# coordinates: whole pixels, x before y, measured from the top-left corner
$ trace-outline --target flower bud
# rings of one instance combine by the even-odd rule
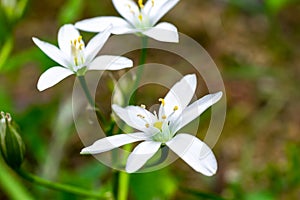
[[[12,119],[9,113],[7,113],[1,112],[0,119],[0,147],[2,155],[6,163],[11,167],[16,169],[19,168],[23,161],[25,152],[25,146],[23,142],[21,137],[18,132],[17,127],[15,123],[13,123]]]

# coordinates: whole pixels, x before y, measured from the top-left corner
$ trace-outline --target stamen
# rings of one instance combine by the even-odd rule
[[[143,0],[138,0],[139,7],[142,9],[143,8],[144,8]]]
[[[81,42],[82,38],[82,36],[79,36],[77,39],[79,43]]]
[[[140,13],[138,17],[141,22],[143,19],[142,13],[141,15]]]
[[[74,64],[77,66],[81,65],[82,64],[83,64],[85,59],[84,58],[83,51],[85,47],[84,43],[82,39],[82,36],[78,36],[77,38],[70,41],[71,45],[71,53],[73,57],[74,61]]]
[[[141,104],[140,107],[144,109],[147,107],[143,104]]]
[[[78,65],[78,57],[74,57],[74,62],[77,67]]]
[[[166,119],[167,118],[165,114],[164,116],[163,114],[162,119]]]
[[[134,10],[132,8],[130,4],[127,5],[131,13],[134,14]]]
[[[145,119],[145,116],[141,115],[142,114],[137,114],[137,117],[141,117],[139,118]]]
[[[173,111],[168,117],[169,117],[169,119],[172,117],[179,108],[178,106],[174,106]]]
[[[150,125],[149,124],[149,123],[145,117],[146,116],[140,115],[142,114],[137,114],[137,118],[138,117],[145,122],[145,125],[148,129]]]
[[[180,108],[178,106],[174,106],[173,111],[176,111]]]
[[[154,6],[154,0],[151,0],[152,6],[153,8]]]
[[[159,102],[161,102],[162,106],[165,106],[165,100],[163,98],[159,98]]]

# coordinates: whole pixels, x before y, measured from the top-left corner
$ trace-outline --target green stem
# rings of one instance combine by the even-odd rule
[[[140,56],[139,65],[137,69],[136,75],[136,79],[134,85],[132,89],[135,90],[138,86],[140,82],[144,69],[144,65],[146,61],[147,51],[147,47],[148,41],[146,36],[142,36],[141,38],[142,42],[142,47]],[[118,182],[119,186],[117,198],[119,200],[127,200],[128,193],[129,187],[130,176],[128,173],[124,172],[119,172],[119,178]],[[131,151],[133,145],[129,144],[125,146],[125,150],[130,151]],[[134,91],[130,103],[134,103],[135,99],[135,93]]]
[[[129,184],[129,181],[130,177],[128,173],[124,172],[120,172],[119,177],[119,185],[118,196],[118,200],[127,200]]]
[[[133,90],[136,90],[136,87],[137,89],[140,82],[144,69],[144,65],[146,61],[147,53],[148,38],[146,36],[142,36],[141,39],[142,43],[142,47],[140,56],[139,65],[136,72],[136,79],[133,88]],[[132,101],[129,103],[134,103],[135,99],[135,95],[136,93],[134,92],[131,99]]]
[[[33,183],[37,184],[41,186],[47,187],[47,188],[56,190],[81,196],[94,198],[105,199],[109,199],[106,197],[102,194],[93,192],[94,191],[89,191],[76,187],[59,183],[52,182],[48,180],[46,180],[32,174],[26,172],[20,169],[16,170],[16,171],[20,176],[29,181]]]
[[[88,101],[90,105],[95,111],[98,119],[104,123],[105,125],[106,123],[106,119],[104,117],[101,113],[99,108],[98,107],[95,103],[92,96],[89,91],[86,81],[84,76],[77,76],[81,85],[82,88]]]
[[[23,185],[21,181],[16,177],[14,173],[12,173],[11,169],[6,166],[2,160],[2,158],[0,158],[0,182],[1,190],[7,195],[8,199],[17,199],[28,200],[32,200],[34,199]]]

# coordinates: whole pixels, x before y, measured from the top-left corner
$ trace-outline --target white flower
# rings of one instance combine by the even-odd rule
[[[98,34],[92,38],[86,46],[78,30],[71,24],[63,25],[59,30],[58,35],[58,44],[59,48],[49,43],[40,40],[34,37],[32,38],[34,43],[48,56],[62,66],[56,66],[52,67],[43,73],[40,77],[37,86],[38,90],[42,91],[53,86],[65,78],[75,73],[77,76],[81,76],[85,74],[87,70],[117,70],[133,66],[133,62],[125,57],[105,55],[95,58],[98,53],[108,39],[110,35],[110,28],[112,27],[107,27],[103,32]]]
[[[215,174],[217,167],[217,163],[214,155],[210,148],[203,142],[197,138],[187,133],[178,133],[176,132],[196,118],[208,108],[219,100],[222,96],[222,92],[207,95],[188,106],[195,92],[197,82],[195,75],[187,75],[175,84],[164,98],[159,99],[161,103],[158,113],[154,112],[154,114],[145,109],[145,105],[139,106],[129,106],[123,109],[117,105],[112,106],[115,113],[125,122],[130,126],[140,131],[139,132],[128,134],[124,134],[116,135],[104,138],[97,141],[92,145],[81,150],[81,154],[96,154],[111,150],[126,144],[141,141],[145,141],[138,145],[129,156],[126,165],[126,171],[130,173],[137,171],[157,152],[162,145],[166,145],[179,156],[196,171],[208,176]]]
[[[103,17],[97,17],[80,21],[75,24],[78,29],[90,32],[101,32],[112,23],[113,27],[110,31],[114,34],[122,34],[135,33],[145,35],[159,41],[168,42],[178,42],[178,35],[177,28],[172,24],[164,22],[157,24],[158,21],[171,9],[180,1],[178,0],[148,0],[144,5],[142,0],[138,0],[138,6],[134,0],[112,0],[114,6],[119,13],[123,18],[113,16]]]

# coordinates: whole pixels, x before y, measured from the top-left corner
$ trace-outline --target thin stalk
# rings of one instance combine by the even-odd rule
[[[132,89],[135,90],[138,86],[140,82],[144,69],[144,65],[146,61],[147,53],[148,38],[145,36],[143,36],[141,37],[142,47],[139,61],[139,65],[136,72],[136,79]],[[134,103],[135,99],[136,93],[134,92],[131,99],[132,99],[131,103]]]
[[[26,172],[20,169],[16,170],[16,171],[20,176],[28,181],[39,185],[47,188],[55,190],[73,194],[80,196],[87,197],[95,198],[100,199],[109,199],[106,197],[102,194],[93,192],[93,191],[84,190],[84,189],[73,186],[53,182],[42,178],[32,174]]]
[[[129,184],[129,181],[130,177],[128,173],[124,172],[120,172],[119,175],[119,187],[120,185],[118,192],[118,200],[127,200]]]
[[[105,124],[106,124],[106,120],[102,114],[101,114],[100,110],[94,101],[92,95],[91,95],[89,90],[84,76],[77,76],[79,80],[81,86],[90,105],[93,109],[94,110],[95,110],[97,117],[97,118]]]

